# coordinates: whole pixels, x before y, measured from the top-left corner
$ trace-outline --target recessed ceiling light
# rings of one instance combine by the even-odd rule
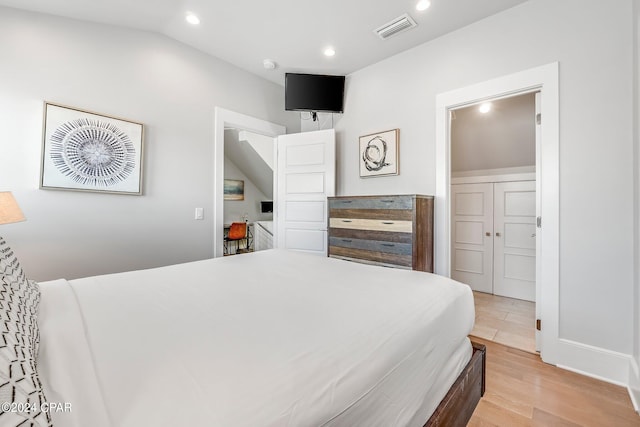
[[[185,18],[188,23],[192,25],[196,25],[200,24],[200,20],[197,15],[194,14],[190,12],[188,12]]]
[[[431,4],[432,3],[428,0],[420,0],[416,5],[416,10],[421,11],[423,11],[429,8]]]
[[[492,107],[491,103],[487,103],[482,103],[479,107],[479,112],[484,114],[488,113],[491,109]]]
[[[329,47],[324,50],[324,55],[330,57],[334,56],[336,52],[335,51],[332,47]]]

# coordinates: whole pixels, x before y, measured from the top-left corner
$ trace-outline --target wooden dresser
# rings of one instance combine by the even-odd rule
[[[378,196],[328,197],[329,216],[328,249],[329,256],[360,262],[431,272],[433,271],[433,196],[415,195],[394,195],[390,196]]]

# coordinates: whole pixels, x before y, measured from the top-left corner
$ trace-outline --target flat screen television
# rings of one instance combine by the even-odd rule
[[[301,111],[322,112],[343,113],[343,102],[345,77],[343,76],[285,73],[285,110],[290,111]]]
[[[261,213],[272,213],[273,211],[273,201],[262,201],[260,202],[261,206]]]

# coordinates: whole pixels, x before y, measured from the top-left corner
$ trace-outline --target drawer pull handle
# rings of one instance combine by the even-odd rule
[[[353,222],[351,221],[353,220],[344,220],[343,218],[342,222],[349,223]]]
[[[396,244],[383,243],[382,246],[389,247],[394,247],[395,245]]]
[[[351,243],[353,241],[350,239],[342,239],[343,242],[347,243]]]
[[[352,203],[352,201],[351,200],[348,200],[344,201],[339,202],[341,203]]]
[[[393,222],[385,221],[381,222],[386,225],[391,225],[395,223]]]
[[[394,203],[394,200],[381,200],[382,202],[387,203]]]

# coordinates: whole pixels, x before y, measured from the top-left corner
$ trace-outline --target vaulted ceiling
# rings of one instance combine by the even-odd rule
[[[312,2],[308,0],[41,0],[0,0],[0,5],[88,21],[132,28],[160,33],[231,63],[241,68],[280,84],[284,84],[284,72],[299,72],[346,75],[388,57],[521,3],[527,0],[431,0],[431,6],[422,12],[416,9],[417,0],[325,0]],[[407,12],[418,25],[414,28],[386,40],[379,39],[374,30]],[[200,24],[191,25],[184,19],[189,12],[199,16]],[[263,62],[266,58],[276,63],[276,68],[272,70],[264,69]],[[329,58],[322,53],[328,47],[335,49],[335,55]]]

